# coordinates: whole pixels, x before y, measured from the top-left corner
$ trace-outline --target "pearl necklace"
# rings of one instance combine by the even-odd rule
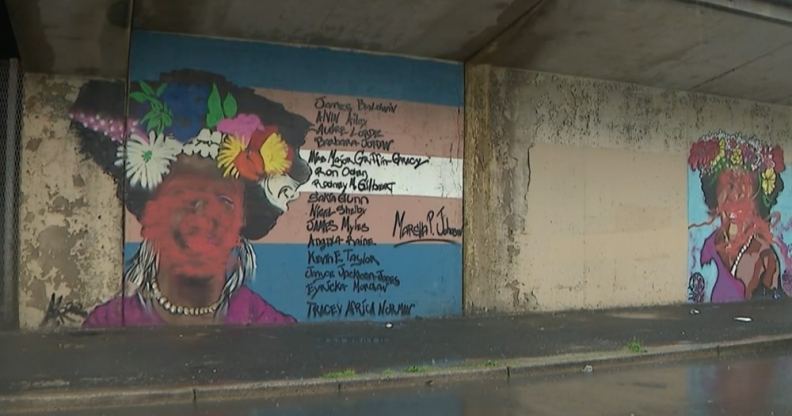
[[[171,314],[176,315],[195,316],[206,315],[211,313],[214,314],[219,308],[221,301],[219,300],[205,307],[189,307],[176,305],[164,296],[161,292],[156,279],[151,279],[151,290],[155,299],[163,308],[165,310]]]
[[[736,277],[736,271],[739,263],[741,259],[745,252],[752,242],[754,237],[755,236],[751,235],[746,243],[740,249],[730,270],[733,277]]]

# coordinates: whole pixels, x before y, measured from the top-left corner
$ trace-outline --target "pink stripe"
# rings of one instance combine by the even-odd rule
[[[369,238],[376,243],[397,243],[415,238],[415,233],[410,233],[407,224],[415,224],[421,221],[428,224],[427,213],[434,211],[434,227],[440,224],[440,209],[447,220],[449,226],[458,228],[462,227],[462,199],[404,196],[362,195],[363,199],[344,203],[331,200],[324,202],[309,203],[310,194],[302,194],[299,199],[291,203],[289,211],[280,218],[275,228],[259,242],[288,243],[308,243],[310,233],[316,238],[325,238],[337,235],[346,237],[346,233],[341,228],[343,217],[339,211],[344,210],[353,212],[365,210],[358,220],[360,226],[366,225],[369,231],[353,232],[353,236]],[[331,221],[340,229],[334,232],[308,231],[309,226],[321,227],[322,223],[321,218],[317,218],[311,223],[311,207],[332,211],[332,215],[323,219]],[[398,227],[394,236],[394,225],[397,212],[404,213],[403,227]],[[441,236],[435,229],[435,235],[426,235],[425,238],[447,238],[461,243],[461,238],[448,235]],[[312,194],[316,195],[325,195],[329,198],[339,198],[340,194]],[[358,214],[349,214],[352,224]],[[405,232],[401,239],[402,229]],[[349,196],[355,198],[359,196]]]
[[[463,128],[463,114],[461,108],[437,105],[360,97],[366,103],[390,103],[396,106],[395,113],[375,111],[358,111],[358,97],[326,95],[267,89],[257,89],[258,93],[285,106],[288,110],[302,115],[311,122],[317,125],[319,98],[324,97],[324,104],[333,103],[348,104],[358,116],[358,123],[365,119],[367,129],[380,130],[383,137],[379,140],[393,140],[390,149],[362,149],[390,153],[398,153],[417,155],[458,158],[463,158],[462,136]],[[310,131],[306,138],[305,149],[320,149],[317,136],[333,136],[333,134],[320,134]],[[350,130],[352,126],[346,124],[349,112],[345,110],[334,111],[339,115],[338,125]],[[361,150],[359,146],[331,146],[320,147],[327,150]],[[350,135],[334,134],[340,138]],[[326,127],[332,123],[325,123]]]
[[[351,225],[358,217],[358,231],[351,232],[354,238],[366,238],[378,244],[393,244],[418,239],[428,239],[449,240],[461,243],[463,238],[451,230],[462,228],[462,200],[429,197],[368,195],[350,196],[355,201],[340,201],[332,199],[319,202],[309,203],[310,194],[302,194],[299,198],[290,204],[289,211],[280,217],[274,229],[256,243],[288,243],[307,244],[310,236],[326,239],[336,236],[346,239],[348,233],[341,229],[345,214],[349,216]],[[136,242],[140,241],[140,225],[132,214],[127,212],[126,218],[125,241]],[[308,231],[309,226],[322,228],[322,220],[327,220],[324,224],[329,226],[326,232],[322,230]],[[316,195],[327,195],[327,198],[339,198],[340,194],[312,194]],[[311,210],[313,206],[316,219],[311,223]],[[397,213],[400,217],[401,223],[397,223]],[[354,212],[362,213],[359,218]],[[329,216],[320,218],[321,213]]]

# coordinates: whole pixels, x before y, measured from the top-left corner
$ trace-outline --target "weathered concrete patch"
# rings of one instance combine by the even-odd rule
[[[20,173],[20,272],[19,276],[20,326],[24,328],[35,328],[43,323],[49,304],[54,301],[61,306],[53,308],[57,315],[48,319],[48,326],[78,326],[81,320],[67,314],[68,310],[79,310],[83,305],[94,305],[119,290],[121,267],[121,203],[117,200],[114,181],[79,152],[78,139],[70,129],[68,109],[84,79],[78,78],[29,74],[25,78],[24,111]]]

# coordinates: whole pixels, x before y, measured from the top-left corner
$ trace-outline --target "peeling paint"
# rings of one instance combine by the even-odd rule
[[[121,204],[115,197],[115,184],[98,166],[85,160],[78,150],[78,139],[71,130],[67,112],[80,86],[86,80],[81,78],[28,74],[25,78],[25,88],[20,175],[20,261],[19,280],[20,324],[23,329],[36,328],[41,324],[53,295],[63,296],[62,303],[93,305],[117,292],[121,273]],[[80,322],[66,322],[65,325],[78,325]]]
[[[77,187],[81,187],[85,186],[85,181],[81,175],[77,174],[73,175],[72,176],[72,182],[73,186]]]
[[[41,143],[42,139],[40,138],[33,138],[25,145],[25,149],[30,151],[33,152],[37,151]]]

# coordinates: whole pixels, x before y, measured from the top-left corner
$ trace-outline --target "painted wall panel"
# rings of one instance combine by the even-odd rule
[[[134,32],[132,46],[127,120],[100,105],[111,87],[101,83],[85,84],[70,114],[88,144],[86,152],[119,182],[125,207],[124,283],[118,294],[90,311],[85,327],[212,323],[270,325],[327,320],[389,320],[461,314],[462,275],[462,68],[461,64],[324,49]]]
[[[731,302],[755,299],[780,299],[792,294],[792,259],[789,254],[790,228],[792,221],[788,218],[792,203],[792,198],[785,186],[792,178],[786,168],[782,147],[739,134],[718,132],[703,136],[691,146],[688,162],[689,269],[688,300],[693,303],[712,302]]]

